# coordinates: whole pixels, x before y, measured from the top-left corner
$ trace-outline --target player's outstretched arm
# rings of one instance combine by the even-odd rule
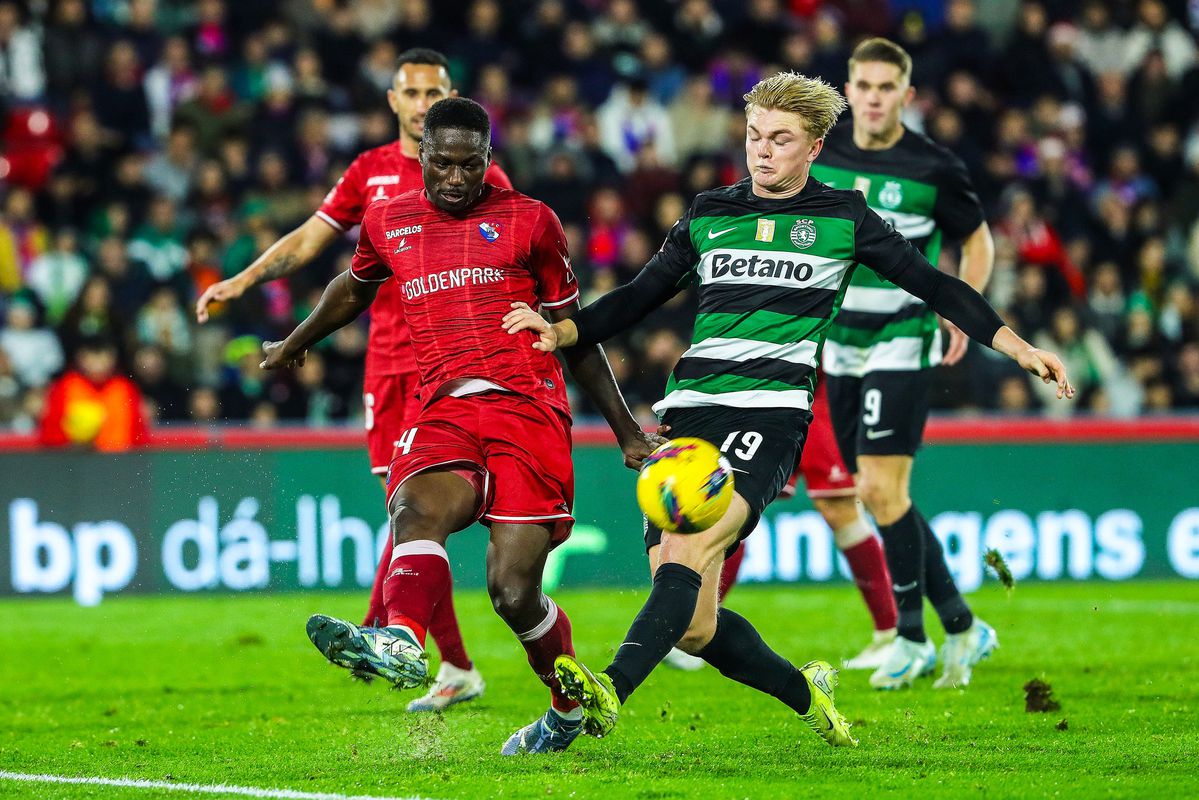
[[[1074,392],[1061,359],[1055,354],[1035,348],[1009,328],[979,292],[962,280],[944,273],[937,269],[905,239],[866,205],[860,194],[854,194],[860,212],[855,229],[855,260],[924,301],[937,313],[958,327],[969,337],[1014,359],[1021,367],[1045,381],[1057,383],[1058,399],[1073,399]]]
[[[196,320],[203,324],[209,319],[208,306],[212,303],[237,299],[253,286],[292,274],[308,264],[339,235],[333,227],[314,214],[300,226],[281,238],[241,272],[234,276],[209,286],[197,300],[195,308]]]
[[[1046,383],[1057,382],[1057,398],[1062,399],[1073,398],[1075,391],[1069,382],[1064,365],[1056,354],[1034,347],[1005,325],[997,313],[980,294],[963,281],[939,271],[912,250],[913,255],[900,270],[885,275],[900,287],[923,300],[936,312],[955,324],[970,337],[1012,358],[1024,369],[1040,378]]]
[[[631,469],[640,469],[643,460],[666,440],[654,433],[645,433],[630,412],[617,384],[603,349],[597,344],[579,347],[571,347],[563,351],[563,357],[576,381],[602,414],[615,434],[624,456],[624,464]],[[566,321],[580,309],[576,301],[566,307],[546,309],[550,318],[555,324]]]
[[[690,210],[673,226],[661,248],[631,281],[616,288],[565,319],[550,324],[525,304],[513,303],[513,310],[504,317],[502,325],[510,334],[530,329],[539,333],[539,341],[533,344],[534,348],[547,352],[574,346],[599,344],[634,326],[677,294],[692,278],[692,268],[699,259],[689,236]]]
[[[365,282],[354,277],[347,269],[331,281],[325,290],[317,306],[305,320],[282,342],[264,342],[265,359],[259,365],[264,369],[276,369],[303,365],[308,349],[332,333],[353,321],[372,303],[378,290],[379,282]]]
[[[558,349],[598,344],[634,326],[680,291],[679,281],[664,270],[654,268],[656,262],[652,261],[631,281],[613,290],[574,314],[571,318],[551,323],[523,303],[512,303],[512,310],[502,319],[501,326],[512,335],[526,329],[538,333],[540,339],[531,346],[545,352],[552,352]]]

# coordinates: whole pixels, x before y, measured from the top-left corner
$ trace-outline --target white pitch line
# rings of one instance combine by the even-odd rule
[[[35,783],[70,784],[173,791],[201,794],[235,795],[274,800],[428,800],[417,796],[403,798],[368,795],[351,795],[336,793],[325,793],[216,784],[195,784],[122,778],[116,779],[97,777],[77,777],[20,773],[0,770],[0,780],[5,780]]]

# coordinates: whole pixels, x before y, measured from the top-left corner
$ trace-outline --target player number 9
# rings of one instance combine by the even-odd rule
[[[865,410],[862,418],[864,423],[868,426],[872,426],[877,425],[881,417],[881,406],[882,398],[880,389],[870,389],[865,392],[863,399],[863,403]]]

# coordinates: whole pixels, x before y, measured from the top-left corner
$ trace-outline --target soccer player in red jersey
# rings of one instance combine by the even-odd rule
[[[802,477],[810,500],[833,532],[834,542],[846,559],[854,581],[872,618],[874,631],[871,642],[859,653],[843,662],[845,669],[874,670],[883,662],[895,638],[898,613],[882,543],[862,514],[857,499],[853,476],[845,466],[836,442],[828,409],[827,390],[818,378],[812,404],[813,416],[801,456],[779,498],[790,498],[796,493],[798,482]],[[722,603],[736,581],[744,554],[743,545],[724,561],[718,589],[718,602]],[[676,668],[690,671],[700,669],[706,662],[675,647],[666,657],[665,663]]]
[[[578,287],[559,220],[546,205],[516,192],[482,183],[490,158],[490,124],[486,112],[473,101],[451,97],[429,108],[420,150],[425,188],[370,206],[365,215],[352,268],[330,282],[317,308],[285,341],[265,344],[265,369],[301,364],[308,348],[358,316],[389,283],[411,331],[422,408],[412,426],[402,433],[388,471],[388,502],[394,545],[384,586],[385,626],[367,627],[317,614],[308,621],[309,637],[333,664],[383,677],[402,689],[420,685],[426,676],[425,635],[437,604],[450,595],[452,580],[444,545],[449,535],[479,520],[491,529],[486,570],[494,608],[522,641],[534,671],[551,690],[551,707],[542,717],[513,734],[501,749],[504,754],[564,750],[581,731],[581,710],[561,692],[553,667],[556,656],[573,653],[569,618],[540,590],[543,566],[550,549],[570,536],[573,486],[569,405],[559,361],[533,349],[534,333],[512,337],[493,324],[516,302],[526,303],[561,321],[578,308]],[[594,346],[566,359],[572,373],[612,426],[629,466],[635,468],[663,439],[642,432],[625,405],[602,351]]]
[[[417,47],[401,54],[387,101],[399,120],[400,135],[396,141],[361,153],[326,197],[320,208],[299,227],[282,238],[239,274],[209,287],[196,302],[196,318],[201,322],[207,321],[209,304],[238,298],[250,287],[289,275],[310,263],[335,240],[359,224],[368,205],[423,187],[417,155],[429,106],[453,94],[446,57],[437,51]],[[414,396],[418,376],[410,345],[410,336],[398,302],[399,285],[390,282],[379,287],[380,301],[372,308],[364,380],[365,425],[372,473],[383,479],[400,433],[410,427],[420,407]],[[466,652],[451,597],[447,595],[436,609],[429,630],[441,653],[442,666],[428,694],[409,703],[408,711],[438,710],[481,696],[486,685]],[[381,589],[391,554],[382,553],[364,623],[370,625],[386,617]],[[488,183],[511,189],[509,178],[497,164],[491,163],[483,179]]]

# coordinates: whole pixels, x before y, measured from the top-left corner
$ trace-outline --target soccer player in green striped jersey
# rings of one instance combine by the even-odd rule
[[[746,96],[748,178],[734,185],[701,193],[645,268],[633,279],[567,319],[553,324],[520,303],[501,322],[510,333],[532,330],[539,334],[532,346],[544,352],[601,341],[636,324],[691,282],[698,282],[698,311],[691,345],[674,369],[665,398],[655,407],[672,435],[701,437],[723,450],[735,471],[735,494],[727,514],[708,530],[691,534],[666,533],[647,525],[646,543],[654,579],[650,595],[608,667],[595,673],[571,657],[559,657],[555,669],[565,692],[584,706],[584,731],[602,737],[614,727],[620,707],[674,645],[702,658],[727,677],[774,696],[792,709],[830,745],[857,744],[832,702],[837,672],[822,660],[798,668],[769,648],[750,622],[717,603],[717,585],[726,550],[751,533],[763,509],[776,496],[789,475],[805,438],[816,366],[829,327],[837,313],[855,269],[869,269],[921,298],[972,337],[1011,357],[1034,375],[1057,383],[1059,398],[1074,395],[1059,357],[1032,347],[1006,326],[984,299],[964,282],[940,272],[867,206],[860,192],[831,189],[808,175],[845,101],[825,82],[786,72],[760,82]]]
[[[932,371],[939,363],[955,364],[966,351],[967,338],[949,322],[949,347],[943,358],[938,318],[928,304],[873,270],[855,270],[834,323],[829,327],[823,355],[832,424],[846,464],[855,475],[859,495],[876,522],[884,544],[898,611],[897,638],[869,681],[878,689],[900,689],[934,670],[938,655],[923,627],[923,600],[929,598],[946,632],[936,688],[968,685],[972,667],[998,645],[994,630],[973,615],[950,574],[941,545],[910,496],[910,477],[927,418]],[[898,44],[877,37],[860,42],[851,56],[846,94],[854,118],[833,128],[811,176],[830,186],[860,191],[868,205],[936,265],[943,242],[961,243],[960,278],[981,293],[992,271],[993,241],[963,163],[954,154],[901,124],[901,111],[912,100],[911,58]]]

